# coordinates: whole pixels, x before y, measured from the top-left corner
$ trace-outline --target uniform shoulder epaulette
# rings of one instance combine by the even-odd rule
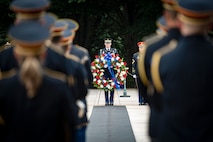
[[[63,56],[64,56],[64,53],[62,49],[60,49],[62,48],[56,45],[51,43],[51,41],[47,41],[45,44],[47,48],[51,49],[55,52]]]
[[[149,82],[147,75],[146,76],[145,65],[144,61],[145,59],[145,54],[147,47],[145,46],[143,51],[140,51],[138,54],[139,58],[138,59],[138,64],[137,65],[139,76],[142,82],[145,86],[148,86],[148,82]]]
[[[89,60],[89,57],[85,55],[81,60],[81,62],[80,60],[81,64],[85,64],[85,62]]]
[[[10,46],[6,46],[4,45],[0,47],[0,52],[1,52],[9,48],[10,48],[14,47],[12,45]]]
[[[75,44],[75,46],[87,54],[88,54],[88,50],[84,47],[81,46],[77,44]]]
[[[70,59],[76,62],[80,63],[80,61],[81,61],[79,57],[73,54],[67,53],[66,52],[65,57],[68,59]]]
[[[153,84],[155,88],[158,93],[162,93],[164,90],[163,84],[160,77],[159,68],[161,57],[167,54],[172,51],[176,48],[178,43],[177,40],[171,40],[168,44],[159,49],[153,53],[151,67],[150,67]]]
[[[103,54],[103,49],[100,49],[99,55],[100,53],[100,55]]]
[[[147,47],[150,45],[159,41],[164,37],[164,35],[154,34],[148,37],[144,40],[145,42]]]
[[[145,67],[145,56],[147,49],[149,46],[150,45],[157,42],[163,38],[165,36],[157,34],[153,34],[151,35],[143,38],[143,39],[145,42],[145,47],[144,47],[145,49],[141,52],[139,52],[138,67],[139,75],[142,82],[145,86],[148,86],[149,82],[149,79],[148,79]]]
[[[12,77],[17,74],[17,70],[14,68],[12,69],[11,70],[2,72],[0,70],[0,80],[5,79]]]
[[[118,53],[118,50],[115,48],[111,48],[113,49],[113,53]]]
[[[60,80],[64,82],[68,81],[67,80],[67,75],[59,71],[56,71],[46,67],[45,69],[44,67],[44,73],[45,75],[55,79]]]

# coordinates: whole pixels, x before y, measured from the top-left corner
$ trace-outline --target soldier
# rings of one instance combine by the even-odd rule
[[[88,82],[89,83],[88,88],[92,85],[93,78],[91,70],[91,59],[89,53],[87,49],[83,47],[73,43],[76,33],[79,28],[79,24],[73,19],[66,18],[59,20],[62,21],[68,24],[66,31],[66,33],[72,34],[71,35],[71,37],[69,39],[70,45],[66,45],[62,47],[64,47],[68,50],[66,51],[70,53],[65,55],[69,58],[69,56],[73,56],[77,57],[80,61],[80,62],[84,67],[86,71],[86,74]],[[81,119],[81,130],[80,128],[77,135],[78,141],[83,142],[87,141],[86,140],[86,129],[88,124],[87,111],[87,104],[86,100],[87,92],[86,94],[81,94],[85,97],[81,98],[81,100],[84,104],[85,108],[84,112],[85,112],[83,117]]]
[[[51,47],[53,48],[59,52],[65,55],[73,65],[73,66],[69,68],[72,69],[72,73],[73,72],[76,85],[75,90],[75,98],[82,98],[86,93],[87,95],[88,79],[87,81],[86,71],[83,65],[81,64],[80,59],[78,56],[69,54],[70,49],[70,45],[68,44],[71,44],[73,36],[71,31],[67,29],[67,23],[62,20],[57,20],[51,28],[51,44],[52,42]]]
[[[38,141],[36,142],[44,141],[48,142],[57,141],[72,141],[74,136],[75,122],[75,110],[74,99],[66,82],[65,78],[61,78],[55,79],[58,74],[49,74],[45,70],[43,63],[45,59],[44,53],[46,52],[45,48],[45,41],[49,38],[50,34],[49,29],[37,21],[31,20],[27,20],[12,26],[9,31],[9,35],[14,44],[13,53],[8,56],[13,59],[18,66],[14,68],[12,73],[5,74],[3,73],[0,79],[0,113],[1,119],[5,127],[4,134],[5,141],[21,141],[25,142],[30,141]],[[4,56],[1,59],[1,64],[9,58],[2,60]],[[4,71],[6,69],[1,66]],[[11,64],[10,62],[6,62]]]
[[[139,55],[139,53],[140,51],[141,53],[143,49],[144,51],[144,42],[139,42],[137,43],[138,49],[139,51],[133,54],[132,61],[132,71],[133,77],[135,80],[136,86],[138,90],[138,99],[139,105],[146,105],[145,95],[146,93],[146,88],[142,86],[141,80],[140,80],[138,71],[137,66]]]
[[[72,63],[68,60],[67,60],[63,53],[58,51],[53,48],[49,46],[51,44],[47,44],[38,49],[45,51],[40,55],[43,57],[42,64],[44,67],[44,71],[57,79],[59,78],[66,81],[69,86],[71,90],[69,95],[75,95],[74,93],[76,89],[75,83],[74,80],[74,70],[71,69]],[[11,4],[12,6],[10,7],[16,7],[15,11],[18,15],[22,14],[16,18],[20,19],[23,15],[24,19],[25,20],[21,20],[21,22],[15,22],[16,24],[20,24],[23,22],[28,21],[35,22],[39,22],[44,25],[48,30],[52,24],[48,24],[50,23],[44,19],[44,15],[39,13],[44,13],[48,4],[46,0],[35,0],[27,1],[23,0],[23,1],[16,0]],[[16,60],[14,54],[17,51],[30,52],[32,51],[27,48],[22,47],[14,45],[14,46],[8,49],[4,50],[0,52],[0,68],[1,72],[0,73],[2,77],[6,76],[10,76],[13,75],[16,70],[19,69],[19,65]],[[73,115],[73,119],[75,116],[75,124],[72,125],[75,125],[77,129],[80,126],[78,126],[80,122],[78,118],[77,111],[77,107],[76,105],[76,110],[74,110]],[[22,34],[26,34],[29,32],[24,29],[22,30],[26,32]]]
[[[155,51],[169,44],[171,40],[175,39],[177,42],[181,36],[179,30],[179,23],[177,18],[177,10],[176,12],[175,7],[176,3],[175,0],[162,0],[162,3],[164,8],[163,15],[165,19],[166,24],[166,28],[167,34],[163,36],[159,36],[154,39],[150,40],[145,40],[146,46],[145,52],[144,54],[140,56],[144,56],[143,60],[139,60],[139,74],[143,83],[143,84],[147,86],[147,100],[149,104],[150,108],[149,129],[149,134],[153,142],[158,141],[158,137],[160,120],[162,108],[162,100],[161,95],[159,95],[153,87],[152,78],[150,70],[150,67],[152,63],[152,56],[154,52]]]
[[[80,125],[78,131],[77,129],[76,137],[76,141],[81,142],[85,142],[86,140],[85,134],[86,128],[88,124],[87,112],[87,108],[86,97],[88,93],[88,82],[87,73],[84,65],[80,63],[81,59],[78,56],[71,54],[70,53],[71,48],[73,39],[71,38],[73,38],[72,34],[73,34],[69,29],[65,29],[63,33],[61,43],[60,41],[60,46],[63,50],[66,57],[72,62],[74,62],[71,64],[75,64],[71,67],[74,71],[75,69],[75,77],[77,84],[78,88],[77,92],[77,96],[75,98],[76,103],[79,109],[78,114],[79,114],[78,116],[80,120]]]
[[[105,38],[104,41],[105,48],[101,49],[100,50],[99,54],[106,54],[110,52],[110,53],[114,54],[118,54],[118,52],[116,48],[111,48],[112,43],[112,39],[110,38]]]
[[[50,44],[51,44],[50,46],[57,50],[61,50],[60,43],[62,39],[64,31],[65,30],[66,30],[68,25],[64,22],[61,22],[61,21],[57,19],[54,23],[50,28],[51,33]]]
[[[80,62],[84,65],[87,72],[88,82],[89,80],[89,86],[91,86],[92,85],[93,77],[91,70],[91,60],[88,50],[84,47],[81,46],[77,44],[74,44],[73,42],[75,38],[76,33],[80,26],[79,25],[76,20],[65,18],[66,19],[62,19],[66,21],[68,25],[67,29],[70,30],[71,30],[72,34],[72,40],[71,45],[72,43],[70,50],[70,54],[75,55],[79,57],[81,61]]]
[[[108,38],[104,39],[104,42],[105,48],[101,49],[100,50],[99,54],[101,55],[102,54],[118,54],[118,52],[116,48],[111,48],[112,43],[112,39],[111,38]],[[106,106],[111,105],[113,105],[114,101],[114,89],[113,89],[109,91],[107,90],[103,91],[105,92],[105,104]],[[112,79],[113,75],[111,75],[115,73],[115,72],[112,68],[112,73],[111,70],[110,72],[111,68],[104,68],[104,78],[107,79]],[[109,92],[110,94],[110,99],[109,96]]]
[[[152,59],[151,74],[154,86],[163,99],[163,109],[159,132],[159,136],[160,142],[168,142],[175,141],[173,142],[194,141],[213,141],[212,130],[213,132],[213,112],[211,108],[213,107],[212,101],[213,97],[212,85],[213,75],[213,49],[211,44],[207,37],[208,25],[210,24],[213,11],[213,1],[205,0],[192,0],[194,1],[179,0],[176,7],[178,12],[178,18],[180,21],[180,29],[182,36],[177,45],[175,41],[171,41],[168,46],[165,46],[154,52]]]

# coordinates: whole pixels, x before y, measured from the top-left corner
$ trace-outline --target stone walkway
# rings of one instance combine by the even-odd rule
[[[114,103],[115,106],[124,105],[126,106],[130,120],[133,131],[136,141],[137,142],[150,142],[150,139],[148,135],[148,130],[149,110],[149,106],[147,105],[138,106],[138,94],[136,89],[134,88],[131,89],[127,89],[125,93],[124,90],[115,90]],[[88,114],[87,112],[88,118],[90,118],[93,108],[93,106],[104,106],[105,104],[104,92],[103,90],[95,89],[90,89],[87,97],[88,109]]]

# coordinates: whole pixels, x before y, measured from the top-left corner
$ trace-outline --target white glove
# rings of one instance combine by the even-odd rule
[[[137,76],[135,75],[133,75],[133,78],[137,78]]]
[[[85,105],[81,100],[77,100],[76,103],[76,104],[78,107],[79,108],[78,113],[78,117],[81,118],[84,116],[85,110]]]

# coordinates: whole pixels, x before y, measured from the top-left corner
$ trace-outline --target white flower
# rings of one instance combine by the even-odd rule
[[[113,82],[111,82],[111,86],[114,86],[116,84]]]
[[[97,76],[97,73],[95,72],[94,71],[93,76]]]
[[[117,66],[120,67],[121,67],[121,64],[120,63],[116,63]]]
[[[105,63],[104,68],[107,68],[109,66],[106,64]]]
[[[121,58],[118,56],[117,55],[116,60],[119,60]]]
[[[91,66],[91,70],[95,70],[96,69],[95,66]]]
[[[100,68],[100,65],[98,64],[94,65],[97,67],[95,68]]]
[[[97,80],[99,81],[96,83],[101,84],[101,80]]]
[[[126,74],[126,71],[121,71],[122,76],[123,75]]]
[[[126,79],[122,76],[121,78],[120,76],[120,80],[123,81]]]
[[[109,84],[105,87],[108,89],[110,89],[111,86]]]
[[[104,57],[102,55],[100,59],[102,60],[100,61],[104,61]]]
[[[102,72],[101,71],[100,76],[103,76],[105,74]]]

